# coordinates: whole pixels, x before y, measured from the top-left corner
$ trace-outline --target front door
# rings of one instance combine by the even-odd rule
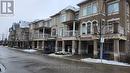
[[[92,58],[93,58],[93,45],[88,45],[88,56]]]

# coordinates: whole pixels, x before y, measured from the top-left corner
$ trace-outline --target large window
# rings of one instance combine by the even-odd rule
[[[97,34],[98,32],[98,25],[97,21],[93,21],[93,24],[94,34]]]
[[[92,12],[93,10],[93,13],[97,13],[97,3],[93,3],[92,10],[93,8]]]
[[[114,3],[108,4],[108,12],[109,14],[117,12],[119,12],[119,2]]]
[[[61,17],[61,21],[63,22],[66,21],[66,14],[63,14]]]
[[[130,10],[129,9],[129,5],[127,1],[126,6],[126,15],[129,16]]]
[[[87,11],[86,8],[87,10],[86,6],[84,9],[83,7],[83,16],[86,16],[87,15]]]
[[[89,23],[91,22],[87,23],[87,34],[90,34],[91,32],[91,23]]]
[[[86,34],[86,24],[84,24],[86,23],[82,24],[82,34]]]
[[[92,8],[90,4],[87,8],[87,15],[93,14],[92,13]]]
[[[98,7],[97,3],[92,3],[83,8],[83,16],[86,16],[94,14],[98,12],[97,7],[98,9],[97,5]]]
[[[52,35],[55,36],[56,34],[56,29],[53,29],[52,31]]]

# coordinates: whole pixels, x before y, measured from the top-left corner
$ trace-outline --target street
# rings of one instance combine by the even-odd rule
[[[43,56],[31,54],[26,53],[15,50],[13,50],[9,48],[4,47],[0,47],[0,64],[3,64],[5,68],[5,70],[1,73],[129,73],[130,71],[130,67],[114,66],[111,65],[97,64],[83,63],[74,61],[64,60],[59,58],[55,58],[46,56]]]

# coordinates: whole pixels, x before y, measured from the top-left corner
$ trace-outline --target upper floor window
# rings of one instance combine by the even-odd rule
[[[87,34],[90,34],[91,32],[91,23],[89,23],[91,22],[87,23]]]
[[[87,15],[93,14],[92,13],[92,6],[90,4],[87,8]]]
[[[92,3],[90,4],[85,7],[84,6],[82,13],[83,11],[82,16],[86,16],[94,14],[98,12],[97,7],[98,9],[98,7],[97,3]]]
[[[84,24],[86,23],[82,24],[82,34],[86,34],[86,24]]]
[[[61,15],[61,20],[62,22],[66,21],[66,14],[62,14],[64,15]]]
[[[87,9],[85,6],[83,9],[83,16],[84,16],[88,15],[86,14],[87,12],[86,8]]]
[[[98,12],[97,9],[97,3],[93,3],[92,7],[93,11],[92,9],[93,13],[97,13]]]
[[[119,2],[115,2],[115,3],[108,4],[108,12],[109,14],[119,12]]]
[[[130,12],[129,8],[129,4],[127,3],[126,3],[126,13],[129,17],[129,10]]]
[[[98,22],[97,21],[93,21],[92,25],[93,23],[94,34],[97,34],[99,29],[98,28]]]
[[[52,35],[56,35],[56,29],[53,29],[52,31]]]

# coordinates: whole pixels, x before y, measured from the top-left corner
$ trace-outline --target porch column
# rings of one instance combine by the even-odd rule
[[[58,41],[56,39],[55,46],[55,52],[59,51],[58,50]]]
[[[94,58],[97,58],[98,53],[97,48],[97,40],[94,40]]]
[[[42,50],[44,50],[44,41],[42,41]]]
[[[21,48],[23,48],[23,44],[22,46],[23,42],[21,40]]]
[[[36,38],[39,38],[40,34],[39,33],[39,29],[38,32],[38,37]]]
[[[45,30],[43,27],[43,37],[44,39],[44,34]]]
[[[24,48],[24,40],[22,43],[22,48]]]
[[[62,51],[65,52],[65,41],[63,39],[62,44]]]
[[[72,40],[72,52],[73,56],[75,53],[76,45],[76,41],[74,40]]]
[[[81,54],[81,40],[79,40],[78,47],[78,54]]]
[[[114,59],[115,61],[119,61],[120,54],[119,49],[119,40],[114,40]]]
[[[33,40],[32,43],[32,48],[35,48],[35,44]]]
[[[39,49],[39,41],[37,41],[37,49]]]
[[[75,21],[73,21],[73,36],[75,36]]]

